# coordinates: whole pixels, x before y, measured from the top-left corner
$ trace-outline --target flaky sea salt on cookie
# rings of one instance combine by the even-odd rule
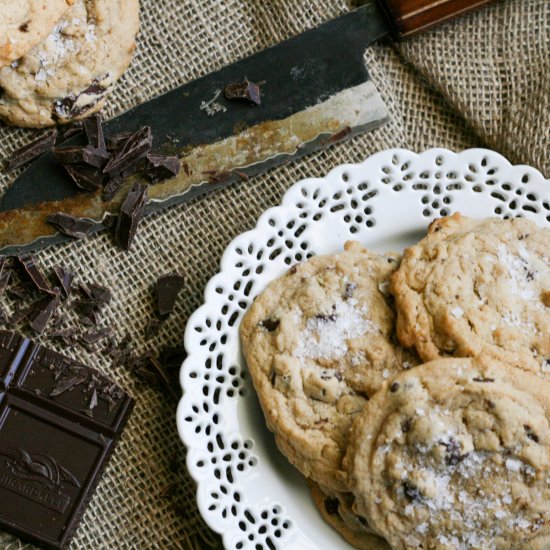
[[[269,428],[274,432],[279,448],[303,474],[334,490],[346,490],[346,482],[341,465],[351,421],[386,378],[417,362],[415,356],[406,353],[394,341],[394,314],[386,296],[388,276],[397,268],[399,258],[394,255],[378,255],[367,250],[357,243],[347,243],[344,252],[335,255],[315,257],[290,269],[285,275],[271,283],[254,302],[242,321],[240,331],[244,355]]]
[[[0,68],[16,61],[44,39],[49,34],[56,23],[73,4],[74,0],[0,0]]]
[[[478,220],[456,215],[440,219],[430,225],[427,236],[416,245],[406,250],[399,269],[391,278],[391,291],[394,295],[398,313],[397,330],[400,341],[406,346],[415,346],[421,358],[426,361],[445,356],[463,357],[486,353],[506,362],[550,375],[550,236],[550,229],[540,229],[534,222],[521,218],[503,220],[494,218]]]
[[[128,66],[135,49],[135,38],[139,28],[139,0],[74,0],[74,5],[56,25],[45,39],[15,63],[0,70],[0,118],[11,124],[30,127],[42,127],[86,117],[100,109],[119,78]]]
[[[366,518],[371,528],[397,549],[529,549],[550,548],[550,383],[531,373],[511,367],[492,358],[438,359],[396,376],[372,397],[354,423],[344,464],[349,472],[349,481],[356,499],[356,512]]]

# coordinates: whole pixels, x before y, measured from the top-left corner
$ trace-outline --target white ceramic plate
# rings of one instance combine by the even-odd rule
[[[267,430],[240,351],[238,327],[243,314],[252,300],[267,284],[294,264],[310,256],[340,251],[347,239],[356,239],[375,251],[400,250],[420,239],[433,219],[458,211],[472,217],[525,215],[542,226],[550,224],[550,185],[537,170],[526,166],[513,166],[497,153],[479,148],[456,153],[436,148],[419,154],[396,148],[375,154],[360,164],[338,166],[324,178],[303,180],[292,186],[285,195],[281,206],[269,209],[259,218],[256,228],[237,237],[223,253],[220,272],[206,285],[204,305],[190,317],[185,334],[185,345],[188,356],[181,370],[181,384],[184,391],[177,413],[178,432],[188,449],[187,466],[198,485],[197,498],[199,509],[209,526],[222,535],[226,549],[291,550],[350,548],[331,528],[324,524],[310,499],[304,480],[277,450],[273,436]]]

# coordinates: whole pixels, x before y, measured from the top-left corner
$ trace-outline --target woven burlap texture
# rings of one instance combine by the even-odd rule
[[[82,281],[101,281],[113,290],[114,298],[102,317],[104,323],[114,326],[119,340],[129,333],[137,352],[157,352],[165,346],[180,343],[188,316],[201,304],[203,287],[217,271],[222,252],[231,238],[252,227],[264,209],[278,204],[285,190],[302,177],[321,176],[339,163],[360,161],[370,154],[387,147],[404,147],[419,151],[436,145],[457,150],[485,145],[505,153],[515,162],[532,164],[548,175],[550,132],[548,53],[550,49],[550,4],[545,0],[510,0],[497,3],[401,45],[379,44],[369,48],[365,55],[371,74],[390,112],[390,122],[380,129],[232,187],[174,208],[144,220],[131,253],[120,252],[107,234],[43,251],[38,258],[45,268],[60,263],[77,271]],[[71,549],[150,548],[199,548],[218,544],[216,537],[206,529],[195,506],[195,488],[183,465],[185,451],[174,427],[177,398],[145,385],[101,355],[77,349],[73,355],[111,375],[136,397],[136,408],[123,437],[88,508],[72,544]],[[351,7],[342,0],[331,0],[321,3],[311,0],[142,0],[142,25],[136,57],[104,113],[108,117],[156,95],[345,12]],[[146,339],[145,327],[154,310],[151,287],[159,275],[174,270],[185,274],[185,287],[173,315],[157,337]],[[3,157],[33,137],[34,133],[0,126],[0,152]],[[26,547],[10,535],[0,534],[0,547],[10,549]],[[17,173],[1,176],[0,187],[5,190]],[[174,495],[165,497],[166,490],[172,483],[177,483]]]

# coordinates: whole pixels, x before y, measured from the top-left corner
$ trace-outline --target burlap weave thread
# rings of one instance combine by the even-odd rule
[[[545,0],[505,0],[399,45],[379,44],[368,49],[364,56],[374,80],[389,109],[391,120],[386,126],[348,142],[271,171],[255,179],[177,207],[144,221],[130,254],[118,250],[106,234],[44,251],[38,257],[43,266],[62,264],[77,271],[82,281],[101,281],[112,289],[115,297],[101,318],[116,329],[118,340],[129,334],[137,352],[157,352],[166,345],[180,343],[188,316],[201,304],[204,285],[217,271],[222,252],[231,238],[252,227],[264,209],[278,204],[284,191],[300,178],[323,175],[339,163],[361,161],[370,154],[387,147],[404,147],[419,151],[436,145],[456,150],[482,145],[497,150],[516,163],[531,164],[549,176],[550,112],[550,3]],[[103,356],[80,349],[73,352],[76,357],[108,373],[132,392],[138,404],[117,450],[87,510],[71,549],[177,548],[203,548],[219,544],[216,537],[205,528],[195,505],[195,486],[183,467],[184,450],[175,430],[176,398],[144,384]],[[142,0],[142,25],[136,57],[104,114],[109,117],[156,95],[316,25],[349,9],[345,0],[318,2],[311,0]],[[174,270],[185,274],[185,288],[173,314],[158,336],[147,340],[144,329],[153,312],[152,285],[159,275]],[[0,127],[0,157],[5,157],[35,135],[30,131]],[[12,550],[28,547],[9,535],[0,534],[0,547]],[[0,190],[6,189],[17,173],[0,176]],[[165,497],[166,488],[176,482],[175,495]]]

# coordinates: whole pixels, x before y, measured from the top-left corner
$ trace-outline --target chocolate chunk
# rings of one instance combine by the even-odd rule
[[[87,344],[94,344],[108,337],[112,334],[112,329],[108,327],[100,329],[92,328],[85,332],[82,336],[82,341]]]
[[[96,227],[96,223],[92,220],[82,218],[78,218],[62,213],[57,213],[47,217],[46,221],[56,227],[59,231],[65,235],[76,238],[84,238],[92,234]]]
[[[280,323],[280,319],[273,319],[269,318],[269,319],[262,320],[259,324],[269,332],[271,332],[275,331],[278,327]]]
[[[29,325],[37,334],[42,334],[59,303],[59,293],[52,296],[47,296],[40,300],[38,302],[34,307],[32,313],[30,314]]]
[[[172,311],[178,295],[183,288],[184,280],[182,275],[175,273],[171,273],[160,277],[156,280],[156,291],[158,312],[161,318],[165,318],[169,316]]]
[[[324,502],[325,508],[326,509],[327,513],[332,515],[338,513],[339,504],[339,500],[337,498],[331,497],[327,497]]]
[[[10,281],[12,274],[12,272],[7,265],[8,263],[5,257],[0,257],[0,296],[3,295]]]
[[[179,369],[181,366],[187,355],[185,349],[183,345],[179,346],[169,347],[162,350],[159,356],[159,361],[165,369]]]
[[[455,466],[466,458],[467,454],[461,454],[461,447],[458,441],[451,437],[449,437],[448,441],[440,441],[439,444],[445,447],[446,451],[446,464],[451,466]]]
[[[58,128],[56,142],[56,146],[62,143],[70,138],[82,133],[83,129],[82,123],[81,121],[77,121],[70,124],[67,124]]]
[[[422,499],[422,495],[417,487],[412,484],[412,483],[405,481],[402,486],[403,487],[404,493],[408,500],[412,502],[417,502]]]
[[[59,162],[64,165],[79,164],[83,163],[96,168],[102,168],[106,164],[110,155],[105,148],[102,150],[88,145],[86,146],[70,146],[56,147],[54,150],[54,154]]]
[[[12,332],[0,331],[0,382],[6,395],[0,428],[0,528],[14,533],[24,539],[49,548],[67,548],[93,492],[124,428],[133,406],[132,398],[104,375]],[[91,415],[82,412],[94,404]]]
[[[314,317],[315,319],[320,320],[326,322],[334,322],[336,321],[338,316],[335,314],[329,314],[331,315],[323,314],[316,314]]]
[[[529,425],[523,425],[524,429],[528,438],[537,443],[539,442],[539,437],[537,436]]]
[[[115,195],[122,185],[124,179],[122,175],[118,175],[110,178],[104,188],[102,195],[102,200],[106,201],[110,201]]]
[[[67,97],[55,99],[53,103],[52,112],[52,116],[57,119],[67,120],[79,116],[83,114],[97,104],[97,103],[108,90],[110,88],[105,83],[108,79],[108,75],[92,80],[92,84],[77,94],[71,94]]]
[[[495,379],[493,378],[478,377],[474,377],[472,380],[476,382],[485,383],[490,383],[495,381]]]
[[[57,130],[48,130],[35,140],[12,153],[9,159],[8,158],[6,169],[9,171],[24,165],[46,152],[52,150],[56,142]]]
[[[124,142],[121,148],[112,152],[109,160],[103,169],[103,172],[111,176],[119,174],[145,156],[151,150],[152,144],[152,138],[151,129],[146,126],[138,130]]]
[[[237,99],[247,100],[248,101],[255,105],[261,105],[260,90],[259,85],[249,81],[248,79],[243,82],[239,83],[232,83],[227,85],[224,90],[225,97],[230,100]]]
[[[96,283],[91,283],[86,286],[88,297],[95,301],[99,307],[110,302],[111,298],[111,291],[107,287],[100,285]],[[84,288],[84,285],[79,285],[83,288]]]
[[[50,285],[46,278],[36,264],[34,257],[30,255],[26,255],[17,258],[18,261],[29,281],[31,281],[37,290],[50,293],[52,290]]]
[[[121,132],[113,136],[110,136],[106,141],[106,147],[108,151],[113,151],[122,148],[125,143],[133,134],[133,132]]]
[[[143,215],[147,198],[147,187],[139,182],[134,183],[122,205],[120,212],[116,229],[116,242],[125,250],[129,250],[135,236],[140,221]]]
[[[61,288],[66,297],[69,297],[72,288],[72,284],[75,276],[74,273],[67,270],[61,266],[54,266],[53,270],[61,286]]]
[[[105,177],[99,169],[85,164],[72,164],[63,166],[78,188],[84,191],[90,192],[94,192],[100,189],[105,179]]]
[[[147,162],[146,166],[145,173],[151,183],[157,183],[174,177],[180,172],[180,159],[176,156],[166,156],[148,153],[146,157]]]
[[[82,121],[83,127],[90,146],[101,151],[107,152],[103,130],[102,125],[102,120],[101,115],[97,114]]]

